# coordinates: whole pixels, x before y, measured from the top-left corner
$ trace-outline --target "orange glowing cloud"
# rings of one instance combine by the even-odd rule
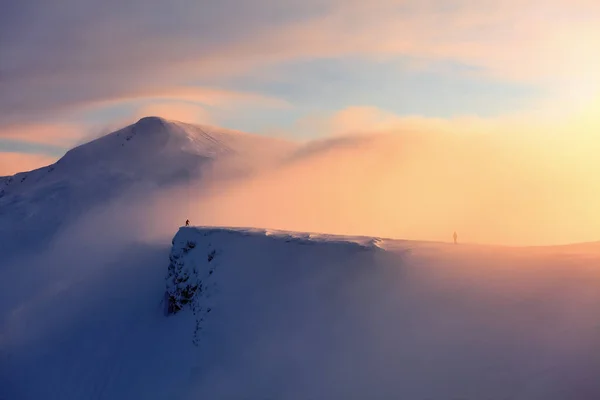
[[[167,119],[190,123],[205,124],[212,124],[213,120],[209,112],[204,108],[196,104],[177,101],[168,102],[164,101],[162,102],[155,102],[147,104],[138,109],[133,118],[136,120],[143,117],[152,115],[159,116]]]
[[[42,26],[47,21],[38,19],[40,30],[50,37],[44,44],[24,40],[28,35],[11,35],[11,46],[5,46],[11,62],[0,99],[0,108],[7,110],[0,118],[4,124],[17,118],[27,119],[31,112],[42,113],[65,108],[150,98],[198,102],[205,105],[260,104],[271,107],[286,107],[285,101],[258,94],[239,93],[217,89],[181,87],[182,82],[206,81],[226,75],[260,75],[262,66],[273,63],[324,57],[354,56],[379,59],[399,56],[413,60],[415,68],[447,62],[475,67],[466,73],[478,74],[487,79],[502,79],[542,85],[553,98],[567,103],[590,96],[600,88],[596,71],[600,70],[600,34],[597,28],[600,17],[600,6],[596,0],[561,0],[525,2],[512,0],[493,1],[465,0],[453,1],[450,8],[445,0],[377,0],[368,2],[329,0],[322,9],[283,16],[281,23],[272,24],[272,5],[268,2],[233,1],[242,10],[248,10],[248,18],[233,21],[220,11],[216,13],[224,21],[203,21],[212,16],[194,4],[173,8],[174,18],[169,21],[160,20],[170,29],[130,31],[120,13],[106,15],[108,25],[91,18],[86,25],[86,47],[59,46],[63,26]],[[160,14],[149,13],[136,14],[136,21],[143,26],[154,27]],[[290,13],[307,8],[298,0],[287,2]],[[31,17],[57,12],[44,4],[40,4],[42,11]],[[109,39],[103,34],[107,25],[118,28]],[[68,19],[70,10],[61,10]],[[43,63],[48,59],[54,60],[49,66]],[[62,90],[68,84],[73,90]]]
[[[51,145],[65,149],[93,138],[108,133],[145,116],[156,115],[166,118],[185,122],[209,124],[214,123],[213,119],[205,107],[211,107],[221,111],[231,111],[241,107],[247,108],[262,107],[277,109],[291,107],[286,101],[273,97],[254,93],[233,91],[210,88],[173,86],[158,87],[150,84],[148,87],[132,91],[123,96],[111,97],[96,101],[82,103],[71,109],[69,113],[71,117],[107,107],[136,105],[135,111],[126,117],[107,121],[101,126],[90,126],[85,124],[48,122],[32,123],[25,122],[0,125],[0,138],[25,142]]]
[[[56,123],[27,123],[18,125],[14,124],[2,127],[0,127],[0,139],[7,139],[31,143],[37,143],[51,145],[59,147],[68,147],[80,140],[84,133],[84,127],[76,124]]]
[[[334,56],[346,54],[381,55],[404,55],[423,60],[450,60],[483,67],[484,73],[509,79],[536,81],[540,79],[567,79],[574,76],[592,78],[600,67],[600,58],[594,50],[600,46],[600,33],[596,27],[600,16],[600,6],[597,2],[583,1],[561,1],[524,3],[520,1],[486,2],[467,0],[453,2],[452,9],[445,7],[442,1],[413,2],[386,0],[367,3],[352,2],[333,9],[329,14],[288,26],[281,27],[279,32],[263,38],[269,46],[285,48],[284,53],[290,56]]]
[[[159,87],[147,86],[149,87],[139,89],[125,96],[115,98],[108,101],[108,104],[120,103],[137,100],[160,101],[174,101],[198,103],[206,106],[229,107],[239,105],[249,105],[276,108],[286,108],[290,106],[289,103],[281,99],[257,93],[225,90],[221,89],[202,87],[193,87],[177,86]]]
[[[587,102],[585,106],[566,108],[557,103],[546,103],[536,111],[527,110],[494,117],[481,117],[474,115],[465,115],[448,118],[435,118],[416,115],[400,115],[371,106],[353,106],[331,113],[322,113],[306,116],[297,121],[292,130],[317,133],[317,136],[336,136],[349,134],[406,132],[430,134],[431,132],[468,135],[499,135],[525,141],[537,141],[544,142],[549,138],[556,140],[561,138],[566,140],[576,138],[593,142],[597,141],[600,136],[600,99]]]
[[[404,132],[333,138],[310,144],[287,164],[256,177],[238,182],[215,182],[214,187],[203,187],[191,209],[198,211],[194,219],[207,224],[262,227],[319,232],[368,235],[423,240],[450,240],[452,232],[456,230],[464,242],[528,245],[591,241],[600,239],[600,211],[597,207],[600,191],[597,175],[600,165],[596,152],[588,149],[589,142],[579,142],[577,138],[550,137],[546,141],[519,139],[519,135],[434,132]]]
[[[600,135],[598,114],[590,112],[547,120],[543,116],[517,115],[487,119],[475,117],[440,119],[398,116],[372,107],[352,107],[330,115],[312,119],[304,127],[313,126],[334,135],[306,143],[283,165],[253,178],[236,182],[214,182],[212,187],[203,187],[196,204],[187,208],[199,210],[195,219],[208,224],[253,226],[308,231],[371,235],[424,240],[449,240],[454,229],[467,242],[526,245],[571,243],[600,240],[600,184],[597,176],[600,171]]]
[[[36,169],[50,164],[56,161],[58,158],[39,154],[16,153],[12,152],[0,152],[0,176],[12,175],[16,173]]]

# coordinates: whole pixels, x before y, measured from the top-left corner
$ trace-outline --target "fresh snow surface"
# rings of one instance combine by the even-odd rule
[[[57,244],[52,253],[37,260],[24,258],[17,268],[0,268],[0,399],[331,399],[592,400],[600,398],[600,247],[596,245],[527,248],[457,245],[308,234],[250,229],[188,228],[180,228],[171,248],[132,241],[119,248],[89,245],[84,251],[75,251],[78,234]],[[163,314],[169,256],[176,255],[183,271],[202,285],[191,307],[169,317]]]

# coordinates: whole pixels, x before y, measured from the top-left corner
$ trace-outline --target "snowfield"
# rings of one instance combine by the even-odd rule
[[[180,228],[171,249],[139,245],[121,252],[112,263],[87,261],[87,269],[29,285],[34,290],[17,301],[20,281],[3,289],[0,399],[196,399],[476,399],[598,399],[600,394],[600,317],[600,247],[594,244],[571,247],[511,248],[427,243],[244,229],[189,228]],[[177,275],[199,286],[191,301],[174,315],[165,316],[165,290],[173,290],[173,274],[169,274],[169,255],[180,263]]]

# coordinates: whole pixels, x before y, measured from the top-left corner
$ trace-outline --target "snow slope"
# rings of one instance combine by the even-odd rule
[[[273,162],[286,155],[295,146],[288,142],[214,127],[186,124],[157,117],[145,117],[134,124],[70,150],[57,163],[33,171],[20,173],[13,176],[0,178],[0,252],[6,254],[16,246],[26,243],[31,246],[35,240],[45,242],[59,229],[94,207],[106,204],[115,199],[142,193],[149,197],[149,193],[180,183],[198,179],[215,168],[216,163],[230,163],[229,174],[246,173],[253,168],[257,168],[257,159],[264,163]]]
[[[0,269],[0,282],[12,282],[2,287],[0,353],[0,398],[13,399],[399,399],[512,399],[600,399],[600,247],[594,244],[571,247],[525,248],[470,246],[243,229],[192,228],[180,228],[170,248],[133,242],[108,257],[106,246],[92,247],[83,255],[69,251],[76,242],[67,241],[39,264],[30,261],[28,278],[7,269]],[[175,315],[165,316],[165,290],[174,293],[173,279],[179,277],[198,285],[195,297]]]

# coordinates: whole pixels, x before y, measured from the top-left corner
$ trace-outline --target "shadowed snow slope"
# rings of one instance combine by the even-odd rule
[[[138,197],[146,197],[149,192],[201,177],[215,168],[215,162],[229,166],[228,173],[244,173],[259,166],[256,160],[260,160],[264,163],[275,162],[294,147],[288,142],[212,127],[186,124],[155,117],[145,117],[134,124],[68,151],[58,162],[46,167],[0,179],[0,251],[5,254],[14,246],[39,240],[45,241],[60,228],[94,206],[102,205],[123,195],[134,194]]]
[[[575,247],[523,248],[468,246],[315,235],[245,229],[181,228],[173,240],[169,272],[169,250],[133,244],[111,262],[95,263],[93,254],[72,262],[86,267],[61,271],[61,257],[32,271],[3,290],[0,348],[0,398],[13,399],[395,399],[518,399],[537,400],[570,399],[600,399],[600,324],[600,248],[594,244]],[[171,292],[177,276],[198,286],[193,297],[176,315],[164,316],[165,289]],[[25,279],[30,293],[18,293]],[[42,279],[34,278],[41,270],[49,274]],[[3,270],[2,282],[9,278]]]

